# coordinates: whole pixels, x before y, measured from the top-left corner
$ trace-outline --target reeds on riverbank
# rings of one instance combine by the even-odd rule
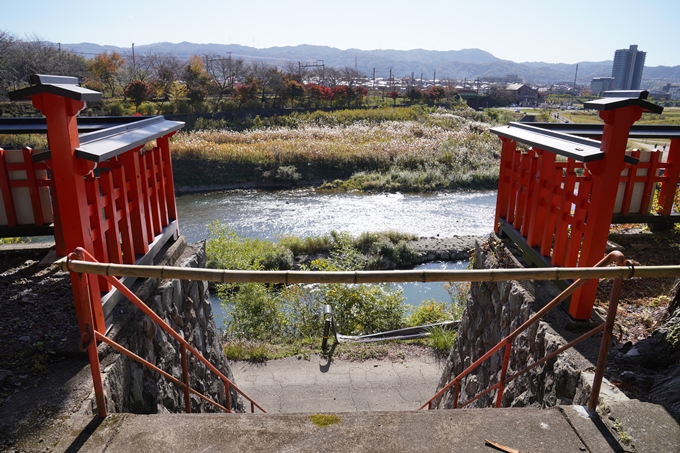
[[[493,187],[496,181],[501,142],[487,130],[492,126],[489,116],[471,110],[449,111],[441,110],[426,112],[421,108],[402,108],[324,113],[320,112],[298,116],[289,122],[294,127],[267,127],[238,132],[223,130],[210,130],[181,133],[173,140],[173,151],[175,179],[178,186],[202,186],[247,183],[278,183],[303,184],[307,181],[325,181],[331,185],[357,190],[429,191],[470,187]]]

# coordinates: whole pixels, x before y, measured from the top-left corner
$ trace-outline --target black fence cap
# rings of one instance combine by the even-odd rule
[[[61,84],[62,85],[78,85],[78,77],[64,76],[47,75],[39,74],[34,74],[29,76],[29,81],[31,85]]]
[[[592,109],[600,111],[607,111],[630,106],[635,106],[640,107],[647,112],[659,114],[663,112],[663,107],[652,103],[646,100],[648,96],[649,92],[645,90],[621,90],[617,91],[606,91],[603,98],[584,103],[584,109]]]
[[[85,102],[90,101],[100,101],[102,98],[102,93],[78,86],[78,79],[74,77],[35,74],[28,77],[32,86],[7,93],[10,100],[19,100],[29,98],[37,94],[45,93],[49,93],[67,98]]]
[[[647,99],[650,91],[644,90],[614,90],[612,91],[606,91],[602,94],[604,98],[620,98],[643,99]]]

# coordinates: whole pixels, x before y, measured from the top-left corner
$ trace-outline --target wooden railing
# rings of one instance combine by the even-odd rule
[[[605,125],[564,127],[567,125],[511,123],[507,126],[491,129],[501,138],[502,144],[495,227],[497,233],[511,238],[525,251],[525,258],[530,264],[542,266],[592,267],[604,256],[610,227],[613,221],[634,221],[650,223],[672,223],[680,218],[671,214],[680,172],[680,127],[655,126],[631,127],[644,111],[660,113],[663,109],[646,101],[646,92],[613,92],[609,97],[586,104],[586,108],[598,109]],[[597,285],[594,281],[584,286],[571,297],[570,314],[577,319],[590,319]],[[626,152],[629,137],[652,137],[670,141],[667,158],[663,158],[661,151]],[[652,202],[658,187],[659,214],[651,211]],[[579,136],[602,137],[601,141]]]
[[[50,149],[38,152],[25,148],[19,157],[16,151],[0,151],[0,185],[6,222],[3,233],[14,236],[26,236],[34,234],[54,234],[57,256],[63,256],[80,246],[98,260],[116,263],[147,264],[169,239],[178,236],[178,229],[169,139],[184,123],[166,120],[162,117],[128,117],[86,118],[80,119],[77,115],[87,101],[101,100],[101,93],[77,86],[77,78],[33,75],[30,87],[9,93],[11,100],[29,99],[46,116],[42,121],[36,118],[0,120],[0,133],[46,133]],[[96,329],[103,334],[106,330],[106,315],[111,312],[120,296],[104,278],[90,277]],[[77,308],[80,295],[72,278]],[[0,213],[0,232],[4,228]],[[122,279],[128,286],[132,279]],[[31,206],[27,214],[25,206]]]
[[[49,177],[47,165],[43,162],[34,163],[32,159],[33,152],[31,148],[25,146],[22,150],[4,149],[0,148],[0,219],[0,237],[9,237],[53,235],[53,217],[50,196],[50,189],[51,181]]]

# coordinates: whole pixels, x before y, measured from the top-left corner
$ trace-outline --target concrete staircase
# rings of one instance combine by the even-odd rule
[[[241,452],[429,452],[499,452],[486,441],[509,447],[505,451],[567,453],[582,452],[615,452],[620,451],[674,453],[680,452],[680,428],[675,420],[659,406],[633,400],[612,408],[611,416],[616,417],[627,443],[613,437],[598,416],[589,417],[584,408],[577,406],[565,406],[544,410],[528,408],[449,410],[414,412],[350,412],[336,413],[329,426],[318,425],[311,414],[264,414],[258,415],[198,414],[137,415],[115,414],[100,422],[89,425],[84,431],[63,437],[52,450],[58,452],[207,452],[218,451]]]

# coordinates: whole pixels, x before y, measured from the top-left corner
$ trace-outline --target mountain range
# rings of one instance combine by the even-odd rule
[[[287,63],[308,64],[322,62],[327,67],[354,67],[370,77],[375,69],[375,77],[388,78],[391,69],[393,77],[407,77],[413,74],[416,79],[422,78],[431,80],[434,76],[438,80],[449,78],[458,80],[482,77],[502,77],[508,74],[516,74],[530,83],[541,84],[565,83],[572,84],[577,73],[577,84],[588,85],[593,77],[611,77],[612,61],[579,62],[576,74],[576,64],[529,62],[518,63],[498,58],[488,52],[478,49],[470,49],[443,51],[433,51],[420,49],[408,50],[367,50],[351,49],[343,50],[326,46],[305,45],[262,48],[262,49],[234,44],[199,44],[186,42],[176,43],[162,42],[134,47],[137,54],[155,53],[172,55],[185,60],[194,55],[230,55],[247,60],[261,60],[280,65]],[[644,67],[642,88],[659,88],[667,83],[680,83],[680,65],[671,67],[666,66]],[[62,47],[89,57],[104,52],[130,53],[130,48],[90,43],[62,44]]]

